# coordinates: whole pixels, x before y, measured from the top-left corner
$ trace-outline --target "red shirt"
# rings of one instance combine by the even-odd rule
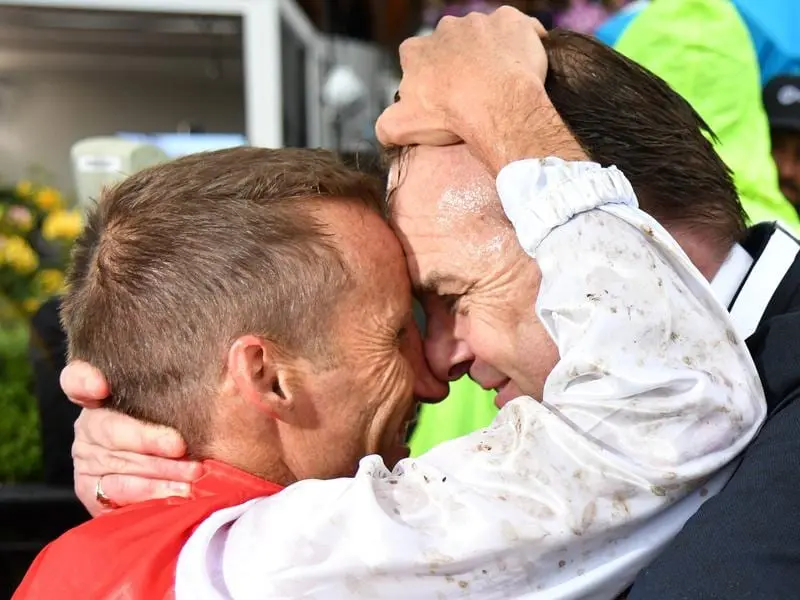
[[[171,600],[174,596],[175,570],[178,558],[183,546],[195,529],[215,511],[238,505],[255,498],[274,495],[283,488],[220,462],[210,460],[203,462],[204,474],[193,484],[191,498],[175,497],[150,501],[115,510],[72,529],[45,547],[32,564],[12,600]]]

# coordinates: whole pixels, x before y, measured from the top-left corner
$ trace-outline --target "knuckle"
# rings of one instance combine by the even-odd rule
[[[454,27],[458,21],[458,17],[450,15],[444,15],[439,21],[437,25],[436,29],[450,29]],[[475,13],[470,13],[463,19],[472,20]]]
[[[82,460],[86,455],[86,444],[78,440],[74,440],[71,446],[71,455],[73,462]]]
[[[110,474],[126,474],[129,470],[129,461],[119,455],[112,453],[106,453],[105,457],[100,462],[105,471],[106,471]]]
[[[495,10],[494,14],[500,17],[516,17],[521,15],[522,13],[514,7],[509,5],[504,5]]]
[[[420,49],[426,41],[418,37],[411,37],[402,42],[399,49],[399,57],[402,65],[407,65],[416,58],[419,53]]]
[[[86,482],[86,476],[81,473],[76,469],[73,472],[73,487],[76,495],[81,499],[85,496]]]
[[[77,418],[73,424],[73,429],[75,440],[85,436],[85,410],[82,410]]]
[[[410,52],[416,47],[417,41],[417,37],[406,38],[400,45],[399,48],[399,52],[401,56],[407,55]]]

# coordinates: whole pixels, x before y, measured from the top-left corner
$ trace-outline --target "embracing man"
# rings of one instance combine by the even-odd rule
[[[297,598],[615,597],[679,530],[687,518],[728,480],[731,460],[753,439],[765,415],[762,390],[748,351],[697,269],[656,221],[637,209],[632,187],[620,171],[589,162],[543,91],[547,62],[535,22],[505,9],[490,17],[446,24],[431,37],[405,46],[406,69],[398,108],[413,112],[415,95],[427,90],[413,121],[424,126],[428,141],[461,140],[452,150],[484,169],[471,187],[454,186],[429,206],[431,228],[441,208],[455,219],[438,225],[451,230],[478,217],[482,226],[463,250],[484,272],[453,271],[441,249],[414,245],[439,233],[402,225],[400,198],[415,159],[396,161],[391,178],[393,221],[408,256],[380,217],[371,188],[323,152],[243,149],[185,158],[133,176],[104,197],[78,247],[63,315],[73,358],[92,362],[109,378],[115,410],[178,430],[206,470],[188,499],[166,498],[111,511],[60,538],[42,553],[18,592],[19,598]],[[439,399],[445,391],[427,370],[413,322],[407,268],[421,294],[434,292],[485,341],[493,366],[475,364],[475,378],[492,381],[504,406],[492,427],[441,445],[417,460],[403,459],[404,426],[414,414],[414,398]],[[436,76],[423,58],[469,62],[471,67]],[[497,197],[474,185],[496,177]],[[471,50],[459,59],[468,38]]]

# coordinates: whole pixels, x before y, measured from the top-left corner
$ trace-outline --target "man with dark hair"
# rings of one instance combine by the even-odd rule
[[[667,552],[644,572],[628,597],[632,600],[650,600],[654,598],[685,598],[695,600],[743,597],[768,600],[792,597],[800,587],[800,534],[800,513],[794,508],[800,489],[796,476],[800,446],[800,377],[795,366],[800,327],[800,266],[798,242],[779,225],[765,222],[745,231],[741,208],[724,166],[699,132],[706,129],[703,121],[660,80],[630,61],[587,38],[555,32],[543,41],[549,50],[550,70],[546,88],[559,113],[592,159],[604,164],[616,164],[632,182],[642,208],[663,223],[711,284],[721,302],[728,307],[757,364],[767,397],[769,418],[756,442],[746,451],[736,474],[726,488],[693,517]],[[775,129],[790,129],[792,109],[800,132],[800,78],[794,77],[795,92],[784,87],[792,83],[792,78],[780,78],[765,90],[765,103],[773,130],[773,153],[779,165],[782,188],[791,201],[792,172],[800,179],[800,168],[792,169],[791,146],[775,135]],[[794,165],[800,163],[796,143]]]

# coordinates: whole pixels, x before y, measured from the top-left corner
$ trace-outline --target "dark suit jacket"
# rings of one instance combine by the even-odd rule
[[[772,296],[757,328],[747,342],[765,389],[768,406],[768,418],[760,433],[744,453],[739,467],[723,491],[703,505],[675,540],[657,560],[640,574],[628,596],[629,600],[788,600],[800,598],[800,400],[800,258],[796,258]],[[744,244],[746,250],[757,260],[775,227],[771,223],[754,227]]]

